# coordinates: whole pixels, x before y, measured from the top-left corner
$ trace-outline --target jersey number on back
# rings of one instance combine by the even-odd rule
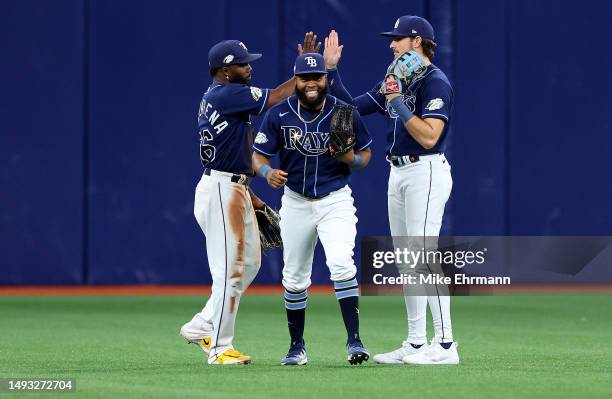
[[[212,133],[208,129],[204,129],[200,131],[200,156],[203,163],[208,163],[214,160],[215,156],[216,150],[214,146],[207,143],[213,139]]]

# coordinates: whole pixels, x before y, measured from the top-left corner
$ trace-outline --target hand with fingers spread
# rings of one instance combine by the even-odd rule
[[[275,189],[281,188],[287,181],[288,173],[282,170],[278,169],[272,169],[267,173],[266,178],[269,186]]]
[[[320,52],[321,42],[317,42],[317,36],[314,32],[310,31],[305,34],[304,40],[303,44],[298,44],[297,46],[298,54],[300,55],[306,53],[316,53]]]
[[[325,38],[325,45],[323,54],[326,68],[329,69],[334,69],[339,62],[343,48],[343,45],[339,45],[339,41],[338,34],[335,30],[332,30],[329,35],[329,36]]]

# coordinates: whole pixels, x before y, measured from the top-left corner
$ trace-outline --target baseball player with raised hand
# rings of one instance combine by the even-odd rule
[[[188,342],[196,344],[208,354],[208,363],[219,365],[250,363],[251,357],[233,348],[234,327],[241,296],[256,276],[260,266],[260,244],[258,226],[254,210],[264,208],[265,204],[255,196],[248,186],[253,170],[251,161],[253,138],[250,115],[257,115],[291,95],[295,87],[294,77],[274,89],[263,89],[251,86],[252,69],[250,63],[260,58],[262,54],[250,54],[243,43],[237,40],[224,40],[213,46],[208,53],[209,71],[213,81],[204,94],[200,106],[198,116],[198,131],[200,138],[200,157],[205,170],[195,192],[194,214],[207,240],[207,257],[213,281],[211,295],[204,308],[180,329],[180,333]],[[311,48],[313,36],[309,35],[306,47]]]
[[[283,187],[280,228],[283,244],[283,280],[285,305],[291,342],[287,356],[282,360],[281,365],[302,365],[308,363],[303,335],[308,294],[307,289],[310,285],[314,250],[317,240],[321,240],[348,336],[347,342],[348,360],[351,364],[359,364],[368,360],[369,354],[362,344],[359,334],[358,298],[359,292],[353,255],[355,242],[357,217],[349,182],[351,170],[365,167],[370,159],[370,136],[359,115],[354,109],[327,93],[327,74],[322,56],[317,53],[305,53],[296,58],[294,70],[296,80],[295,95],[282,102],[269,110],[255,139],[253,161],[256,171],[273,188]],[[280,157],[280,169],[272,169],[269,159],[276,155]]]
[[[339,45],[337,33],[333,30],[325,40],[324,57],[331,81],[330,90],[340,98],[355,105],[363,116],[377,112],[386,116],[388,121],[386,155],[391,168],[388,185],[388,207],[391,236],[422,237],[419,247],[427,249],[437,246],[437,237],[440,231],[445,206],[452,188],[451,168],[444,154],[453,104],[453,89],[445,74],[431,62],[435,47],[433,26],[426,20],[417,16],[405,15],[397,20],[393,30],[381,34],[392,38],[390,45],[394,58],[383,79],[365,94],[352,98],[343,85],[336,67],[341,57],[343,46]],[[450,297],[446,288],[436,286],[433,292],[428,291],[426,296],[412,293],[405,296],[408,319],[408,336],[400,348],[387,353],[375,355],[374,360],[379,363],[398,364],[459,364],[457,345],[453,340],[450,311]],[[435,335],[430,346],[426,344],[426,311],[428,302],[433,319]],[[425,264],[430,273],[431,265]]]

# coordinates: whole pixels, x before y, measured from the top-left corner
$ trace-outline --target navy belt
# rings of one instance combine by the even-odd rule
[[[306,199],[313,200],[319,200],[326,197],[330,195],[330,193],[328,193],[318,196],[311,196],[303,194],[296,193],[299,195],[306,198]]]
[[[387,156],[387,160],[394,166],[398,167],[407,165],[409,164],[418,162],[422,157],[432,155],[439,155],[443,153],[439,152],[438,153],[424,154],[417,155],[393,156]]]
[[[227,172],[225,172],[226,176],[223,176],[229,178],[233,183],[237,183],[245,185],[249,185],[250,178],[246,175],[235,174],[231,174]],[[204,171],[205,176],[206,175],[211,176],[212,172],[221,172],[219,171],[215,171],[207,167]]]

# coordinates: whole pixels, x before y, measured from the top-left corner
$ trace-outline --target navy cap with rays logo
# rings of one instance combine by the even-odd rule
[[[305,53],[298,56],[296,59],[294,67],[294,75],[315,74],[327,74],[323,56],[318,53]]]
[[[214,45],[210,50],[208,56],[209,64],[209,68],[213,69],[236,64],[244,64],[249,63],[258,59],[262,56],[262,54],[256,53],[249,53],[247,48],[244,43],[238,40],[224,40]]]
[[[420,36],[424,39],[435,41],[434,30],[431,24],[425,19],[421,17],[412,15],[405,15],[396,20],[393,31],[386,32],[382,32],[381,35],[389,37],[413,37]]]

